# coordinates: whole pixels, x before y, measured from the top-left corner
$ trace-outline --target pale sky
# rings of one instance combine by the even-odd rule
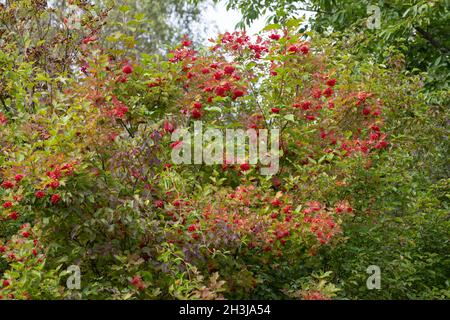
[[[209,5],[203,16],[202,21],[199,22],[204,26],[207,25],[206,34],[206,39],[212,38],[216,38],[218,33],[223,33],[227,31],[231,32],[235,30],[236,24],[241,20],[242,16],[240,12],[236,10],[226,10],[226,0],[222,0],[216,5]],[[250,27],[247,27],[247,34],[252,35],[262,30],[267,25],[266,20],[270,14],[267,14],[254,21]],[[311,12],[299,11],[299,15],[306,15],[306,21],[312,15]]]
[[[237,23],[241,20],[242,16],[237,10],[226,10],[226,1],[222,0],[215,6],[209,6],[203,16],[203,24],[208,26],[207,34],[207,38],[215,37],[217,34],[217,32],[222,33],[229,31],[230,32],[234,31]],[[251,35],[256,33],[263,29],[266,23],[267,15],[256,20],[248,29],[247,27],[247,32]],[[214,27],[217,26],[218,30]]]

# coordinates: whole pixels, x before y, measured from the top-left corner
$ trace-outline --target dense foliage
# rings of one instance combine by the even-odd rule
[[[404,0],[374,1],[364,0],[360,1],[342,0],[264,0],[229,0],[227,5],[231,8],[239,8],[243,14],[243,20],[240,24],[249,24],[264,14],[269,14],[270,20],[281,21],[301,14],[308,13],[312,15],[309,26],[315,31],[332,36],[333,38],[347,41],[351,50],[362,58],[369,55],[381,63],[385,60],[385,51],[390,48],[397,48],[405,57],[406,68],[411,71],[428,71],[425,78],[427,91],[442,90],[449,90],[449,70],[450,42],[448,36],[450,32],[450,0]],[[379,14],[379,24],[375,27],[367,28],[368,20],[373,22],[374,14]],[[373,9],[375,5],[377,12]]]
[[[92,5],[84,1],[70,1],[70,7],[49,7],[45,1],[7,1],[0,13],[0,144],[0,299],[55,299],[72,298],[95,299],[280,299],[449,298],[449,242],[446,111],[437,101],[445,100],[445,91],[436,91],[434,103],[425,97],[423,74],[405,73],[403,52],[387,49],[384,65],[369,59],[361,60],[347,49],[347,43],[302,30],[300,19],[289,19],[268,26],[256,37],[240,31],[218,35],[206,49],[195,45],[187,35],[169,52],[157,53],[151,45],[145,50],[148,37],[128,28],[140,25],[144,16],[135,13],[138,8]],[[261,175],[260,164],[175,165],[170,155],[188,141],[172,141],[171,135],[178,127],[190,128],[201,119],[205,128],[280,129],[279,171],[273,176]],[[367,268],[373,264],[382,268],[382,290],[367,290]],[[68,268],[75,265],[81,268],[81,290],[67,288]],[[112,24],[115,15],[123,16],[123,22]]]

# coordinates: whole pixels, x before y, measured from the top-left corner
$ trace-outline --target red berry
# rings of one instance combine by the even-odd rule
[[[176,142],[172,142],[170,145],[171,148],[173,149],[182,144],[182,141],[174,141]]]
[[[273,186],[278,188],[281,184],[281,180],[277,177],[273,177],[272,180],[272,184]]]
[[[5,115],[1,112],[0,113],[0,125],[4,125],[8,123],[8,120]]]
[[[51,203],[54,204],[58,203],[61,197],[59,196],[61,195],[55,194],[51,196]]]
[[[128,80],[129,79],[125,76],[120,76],[117,78],[117,82],[122,83],[126,83]]]
[[[202,113],[197,109],[193,109],[191,112],[191,114],[192,118],[197,119],[201,118],[202,117]]]
[[[154,203],[155,207],[159,208],[163,208],[164,206],[164,202],[161,200],[156,200]]]
[[[95,36],[87,36],[89,37],[85,37],[82,41],[83,44],[90,44],[88,43],[95,41],[95,39],[96,41]]]
[[[366,116],[369,115],[370,115],[371,110],[369,110],[371,109],[367,107],[362,110],[362,114]]]
[[[44,196],[45,198],[45,192],[41,191],[37,191],[35,194],[35,196],[39,199],[43,198]]]
[[[284,213],[291,213],[292,209],[292,206],[290,205],[288,205],[284,207],[283,210]]]
[[[51,182],[50,185],[51,188],[54,189],[58,188],[60,184],[58,180],[55,180]]]
[[[291,45],[288,49],[289,52],[293,53],[297,53],[298,51],[298,50],[297,46],[293,45]]]
[[[323,95],[327,97],[330,97],[333,93],[333,91],[331,87],[327,87],[323,92]]]
[[[304,45],[303,44],[300,48],[300,50],[304,55],[308,54],[309,50],[308,46]]]
[[[5,209],[9,208],[13,206],[13,203],[9,201],[8,201],[4,203],[3,206]]]
[[[30,234],[28,233],[30,232],[25,231],[23,233],[22,231],[22,236],[26,238],[28,238]]]
[[[373,113],[374,116],[379,116],[381,114],[381,110],[380,109],[376,109]]]
[[[241,171],[246,171],[250,170],[250,165],[247,163],[242,163],[240,166]]]
[[[329,79],[326,83],[327,85],[332,87],[336,84],[336,80],[334,77],[333,79]]]
[[[133,71],[133,69],[131,65],[129,64],[126,64],[124,67],[123,65],[122,72],[126,74],[131,74]]]
[[[279,40],[281,36],[278,34],[271,34],[269,37],[270,39],[275,40]]]
[[[184,40],[183,40],[181,44],[183,45],[181,46],[188,47],[192,45],[192,41],[191,41],[187,39],[186,39]]]
[[[8,217],[12,220],[15,220],[13,221],[17,220],[19,215],[18,214],[15,210],[14,212],[11,212]]]
[[[225,74],[227,74],[231,75],[235,70],[236,69],[232,66],[230,65],[226,65],[228,66],[225,66],[224,70]]]
[[[233,99],[235,99],[239,97],[242,97],[244,95],[244,91],[240,89],[236,89],[235,91],[234,89],[233,95]]]
[[[140,276],[135,276],[135,278],[134,276],[130,282],[133,286],[140,290],[141,290],[145,289],[144,282],[143,284],[142,280]]]
[[[301,108],[306,111],[309,110],[310,106],[311,108],[312,103],[309,101],[305,101],[307,102],[304,102],[301,104]]]
[[[4,189],[9,189],[14,187],[14,183],[8,181],[4,181],[1,185]]]
[[[3,283],[3,287],[8,287],[10,285],[10,281],[6,280],[4,280]]]
[[[277,207],[279,207],[282,203],[280,199],[277,198],[275,199],[270,203],[274,206]]]
[[[219,70],[220,71],[216,71],[213,76],[214,79],[216,80],[220,80],[222,78],[223,74],[223,72]]]
[[[197,109],[201,109],[202,108],[202,104],[199,102],[195,102],[193,106],[193,107]]]
[[[280,108],[271,108],[272,113],[276,113],[277,115],[280,111]]]
[[[217,88],[216,86],[215,93],[216,95],[221,97],[225,97],[226,95],[226,91],[224,87],[222,86],[218,86]]]
[[[165,132],[167,132],[171,133],[175,130],[174,126],[170,123],[171,122],[165,121],[163,125],[163,128]]]
[[[376,149],[383,149],[387,147],[388,143],[386,141],[382,140],[383,141],[379,141],[375,146]]]

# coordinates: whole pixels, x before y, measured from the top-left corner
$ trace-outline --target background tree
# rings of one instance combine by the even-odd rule
[[[207,1],[201,0],[194,3],[190,0],[173,0],[161,1],[149,0],[131,1],[121,0],[117,1],[103,0],[98,0],[98,3],[103,6],[113,6],[118,10],[115,10],[109,15],[105,32],[111,38],[119,38],[123,31],[130,40],[134,37],[135,47],[138,51],[146,53],[152,53],[166,49],[171,46],[184,35],[188,35],[195,40],[201,41],[201,36],[199,20],[201,16],[201,12],[206,8]]]

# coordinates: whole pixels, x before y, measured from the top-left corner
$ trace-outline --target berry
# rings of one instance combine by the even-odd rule
[[[233,99],[235,99],[239,97],[242,97],[244,95],[244,91],[240,89],[237,89],[233,91]]]
[[[307,102],[303,102],[301,105],[301,108],[306,111],[307,110],[309,110],[312,104],[310,101],[305,101]]]
[[[274,199],[271,203],[272,206],[279,207],[282,203],[280,199],[276,198],[277,199]]]
[[[140,290],[146,289],[145,288],[145,287],[140,276],[136,275],[138,276],[134,276],[130,282],[133,286]]]
[[[370,115],[371,111],[370,108],[366,108],[368,107],[364,108],[362,111],[362,114],[366,116]]]
[[[375,148],[381,150],[379,149],[383,149],[387,147],[388,143],[386,141],[382,140],[383,141],[379,141],[375,146]]]
[[[52,204],[55,204],[59,202],[60,198],[61,198],[59,194],[54,194],[50,197],[52,198],[50,199]]]
[[[216,71],[213,76],[214,79],[216,80],[220,80],[222,77],[224,73],[223,72],[219,70],[220,71]]]
[[[269,37],[270,39],[275,40],[276,40],[276,41],[280,39],[282,37],[278,34],[271,34]]]
[[[131,74],[133,71],[133,69],[131,65],[129,64],[126,64],[124,67],[123,65],[122,72],[126,74]]]
[[[181,44],[182,44],[183,47],[188,47],[192,45],[192,41],[191,41],[187,39],[183,40]]]
[[[192,118],[197,119],[201,118],[202,117],[202,113],[197,109],[193,109],[191,112],[191,114]]]
[[[250,170],[250,165],[247,163],[242,163],[240,166],[241,171],[246,171]]]
[[[330,97],[333,93],[333,91],[331,87],[327,87],[323,92],[323,95],[327,97]]]
[[[4,189],[10,189],[14,187],[14,183],[8,181],[4,181],[1,185]]]
[[[163,125],[163,129],[165,132],[172,133],[175,129],[174,127],[170,122],[166,121],[165,121]]]
[[[224,70],[225,74],[230,74],[228,75],[234,74],[232,73],[236,70],[235,69],[233,66],[229,65],[225,66]]]
[[[297,46],[293,45],[291,45],[288,49],[289,52],[292,53],[297,53],[298,51],[298,50]]]
[[[8,217],[12,220],[15,220],[13,221],[17,220],[19,215],[18,214],[15,210],[14,212],[11,212]]]
[[[333,79],[329,79],[326,83],[328,86],[332,87],[336,84],[336,80],[334,77]]]
[[[58,180],[55,180],[51,182],[50,185],[51,188],[54,189],[58,188],[60,184]]]
[[[309,53],[309,47],[307,45],[303,45],[300,47],[300,51],[305,55]]]
[[[9,201],[8,201],[3,204],[3,208],[7,209],[8,208],[9,208],[13,206],[13,203]]]
[[[170,147],[173,149],[182,144],[182,141],[176,141],[172,143],[171,142]]]
[[[45,198],[45,192],[41,191],[37,191],[35,194],[35,196],[39,199],[43,198],[44,196]]]
[[[154,204],[156,208],[163,208],[164,206],[164,202],[161,200],[155,200]]]

